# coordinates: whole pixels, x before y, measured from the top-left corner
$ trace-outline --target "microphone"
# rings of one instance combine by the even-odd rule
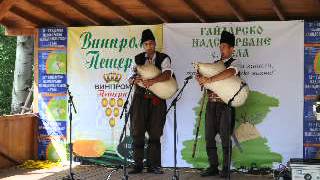
[[[137,72],[137,68],[135,67],[131,70],[133,71],[133,75],[128,79],[134,79],[138,76]]]
[[[191,75],[187,77],[184,79],[186,81],[192,79],[194,77]]]
[[[135,73],[128,79],[135,79],[137,75],[138,77],[138,75],[139,74]]]

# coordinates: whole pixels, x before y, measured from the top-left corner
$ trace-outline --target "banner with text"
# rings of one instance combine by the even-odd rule
[[[144,29],[150,28],[153,32],[156,38],[157,46],[157,50],[162,51],[162,25],[149,25],[147,26],[90,27],[68,28],[68,81],[78,113],[74,115],[73,128],[74,151],[76,155],[86,157],[90,160],[101,162],[102,161],[117,164],[121,163],[124,155],[131,156],[131,151],[123,148],[126,143],[130,149],[132,140],[129,136],[129,131],[122,144],[119,144],[119,140],[124,124],[124,116],[120,120],[120,115],[130,87],[127,79],[133,74],[132,70],[135,65],[134,60],[134,56],[144,51],[140,42],[141,34]]]
[[[219,48],[221,31],[226,30],[236,35],[236,41],[234,57],[242,78],[246,81],[250,88],[249,97],[243,106],[236,108],[236,121],[235,136],[238,143],[234,143],[232,157],[233,167],[247,166],[271,167],[280,162],[287,162],[291,157],[302,158],[302,151],[303,83],[303,36],[304,28],[303,21],[289,21],[285,22],[248,22],[236,23],[164,24],[164,50],[172,59],[173,67],[181,88],[184,78],[195,72],[191,62],[213,62],[221,57]],[[205,140],[204,122],[205,116],[202,117],[195,158],[192,158],[192,154],[198,117],[201,106],[200,101],[202,93],[197,82],[193,80],[188,84],[180,101],[177,105],[178,137],[178,166],[187,167],[208,167]],[[173,166],[173,125],[172,118],[168,118],[163,139],[164,141],[162,149],[164,166]],[[221,158],[221,145],[218,145],[218,153]]]
[[[313,108],[320,99],[320,36],[320,21],[316,21],[312,22],[305,22],[304,33],[305,33],[304,40],[305,38],[304,53],[304,90],[304,105],[303,142],[304,146],[303,157],[309,159],[320,159],[320,121],[317,121]],[[319,114],[319,108],[317,112]]]
[[[67,48],[67,28],[47,27],[49,28],[40,28],[38,31],[38,39],[36,52],[37,56],[36,60],[38,64],[38,77],[34,77],[38,82],[37,87],[39,88],[34,92],[39,92],[35,96],[38,102],[39,119],[38,130],[39,139],[38,142],[38,155],[41,160],[47,159],[55,161],[61,160],[66,162],[67,158],[67,153],[66,148],[67,144],[66,140],[67,126],[67,85],[66,87],[67,79],[67,56],[66,52]]]

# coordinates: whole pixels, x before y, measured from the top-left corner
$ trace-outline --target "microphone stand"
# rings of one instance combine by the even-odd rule
[[[229,126],[228,131],[228,156],[227,171],[227,175],[225,179],[226,179],[230,180],[231,172],[231,160],[232,142],[231,137],[233,136],[235,141],[237,142],[237,140],[236,136],[231,135],[232,129],[231,122],[232,124],[232,118],[235,118],[235,114],[232,113],[232,103],[234,99],[239,93],[242,89],[242,88],[246,86],[247,84],[242,82],[240,87],[239,89],[232,98],[228,101],[227,106],[229,107],[230,115],[227,122]],[[242,150],[240,146],[239,145],[240,149],[239,147],[240,153]]]
[[[121,135],[120,134],[119,145],[122,141],[124,139],[122,138],[127,136],[127,130],[126,132],[127,123],[127,121],[128,123],[130,108],[128,112],[127,107],[127,106],[129,102],[129,98],[133,88],[133,82],[130,86],[129,92],[128,94],[122,110],[120,117],[121,120],[124,113],[125,115],[125,122]],[[127,156],[128,155],[124,154],[125,161],[123,167],[123,175],[122,180],[128,180],[127,165]],[[125,147],[127,149],[128,149],[127,144],[126,142]]]
[[[191,76],[190,76],[186,78],[185,79],[183,87],[180,90],[177,95],[173,100],[170,105],[167,111],[166,112],[166,116],[172,107],[174,108],[174,175],[172,176],[172,180],[179,180],[179,176],[177,172],[177,146],[176,148],[177,142],[177,126],[176,109],[176,105],[178,101],[181,97],[183,91],[186,86],[191,78],[193,77]]]
[[[75,180],[74,175],[74,173],[72,173],[72,169],[73,153],[72,135],[72,110],[76,113],[77,113],[76,109],[74,105],[73,98],[69,89],[69,84],[66,84],[67,88],[68,98],[68,103],[69,121],[69,128],[70,126],[69,135],[69,151],[70,155],[69,160],[69,173],[66,178],[65,176],[63,179],[64,180]]]
[[[228,132],[228,156],[227,171],[227,176],[224,178],[230,180],[231,172],[231,157],[232,145],[231,136],[233,136],[229,133],[233,130],[231,130],[232,127],[231,122],[233,117],[231,116],[233,116],[231,104],[229,101],[228,105],[230,109],[229,111],[230,115],[228,119],[228,124],[229,126],[227,134]]]

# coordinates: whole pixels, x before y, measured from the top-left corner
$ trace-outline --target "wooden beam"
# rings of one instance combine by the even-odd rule
[[[132,16],[127,13],[118,6],[109,1],[103,0],[97,0],[97,2],[98,2],[102,5],[107,8],[120,18],[121,20],[128,24],[134,24],[134,22],[136,22]]]
[[[165,23],[168,23],[173,21],[166,15],[166,14],[161,11],[153,4],[148,0],[137,0],[147,8],[155,15]]]
[[[35,16],[17,7],[13,7],[10,9],[10,13],[11,12],[18,17],[25,20],[26,21],[31,25],[35,27],[37,27],[43,25],[48,25],[48,23],[44,22]]]
[[[206,18],[206,16],[202,10],[199,8],[201,7],[199,7],[192,2],[192,0],[181,0],[192,12],[197,18],[200,22],[204,23],[207,22],[205,16]]]
[[[2,20],[10,9],[16,2],[17,1],[11,0],[2,0],[0,4],[0,20]]]
[[[225,0],[225,1],[234,14],[236,15],[239,20],[239,21],[243,22],[247,20],[246,19],[242,12],[240,12],[239,7],[238,7],[230,0]]]
[[[31,36],[35,35],[35,29],[29,28],[19,28],[13,27],[15,28],[11,27],[5,27],[5,35],[8,36],[21,36],[19,35],[27,36]]]
[[[0,22],[1,26],[2,24],[5,28],[5,35],[8,36],[18,36],[20,35],[31,36],[35,35],[36,31],[36,29],[32,27],[21,27],[21,24],[17,24],[16,22],[12,21],[10,21],[6,18],[2,19]],[[11,14],[20,18],[20,17],[16,15],[11,12]]]
[[[6,27],[11,27],[12,26],[16,27],[16,23],[12,22],[13,21],[9,21],[6,19],[2,19],[1,21],[0,19],[0,24]]]
[[[273,10],[274,10],[281,21],[284,21],[285,19],[284,15],[281,8],[278,0],[270,0],[271,5]]]
[[[70,26],[72,24],[71,21],[72,20],[67,19],[65,15],[62,14],[57,11],[52,7],[43,3],[44,2],[37,0],[39,1],[31,0],[26,0],[25,3],[26,1],[29,5],[41,10],[43,12],[55,19],[58,22],[65,26]]]
[[[79,14],[84,17],[89,21],[95,25],[100,25],[104,24],[101,20],[90,12],[83,8],[73,0],[61,0],[61,2],[62,2],[73,9]]]

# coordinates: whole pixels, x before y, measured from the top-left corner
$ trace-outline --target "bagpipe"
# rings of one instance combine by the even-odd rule
[[[169,99],[176,93],[178,89],[178,85],[176,80],[175,78],[171,76],[169,80],[159,82],[155,83],[149,87],[147,89],[157,96],[162,99]],[[160,75],[162,73],[161,72],[155,65],[151,64],[146,64],[142,65],[138,65],[136,68],[137,75],[138,75],[144,80],[152,79]],[[142,82],[138,82],[137,85],[141,87],[145,88]]]
[[[223,101],[230,106],[234,107],[238,107],[244,104],[248,96],[249,92],[249,88],[245,81],[243,80],[238,76],[235,75],[228,78],[221,80],[209,83],[204,84],[204,87],[216,93],[222,100]],[[219,61],[220,62],[212,63],[193,63],[194,68],[203,76],[206,77],[211,77],[218,74],[226,69],[224,63]]]

